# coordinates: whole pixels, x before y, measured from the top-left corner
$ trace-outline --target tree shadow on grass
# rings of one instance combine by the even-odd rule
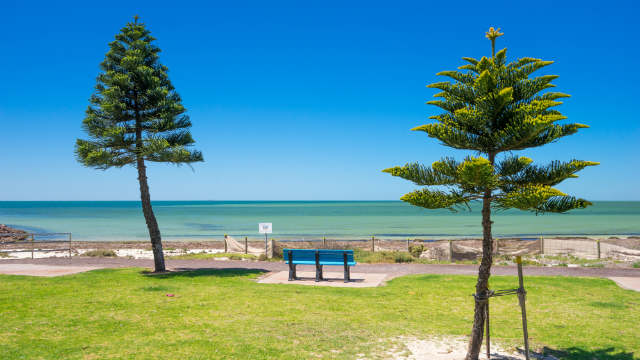
[[[636,359],[633,352],[627,352],[610,348],[606,348],[594,350],[588,350],[576,347],[573,347],[560,350],[556,350],[544,347],[543,354],[547,355],[551,355],[559,359],[576,360],[632,360]]]
[[[148,271],[142,271],[141,274],[158,279],[184,278],[205,277],[234,277],[251,275],[256,274],[262,274],[268,272],[267,270],[261,269],[232,268],[216,269],[188,269],[178,268],[171,271],[159,273],[155,273]]]

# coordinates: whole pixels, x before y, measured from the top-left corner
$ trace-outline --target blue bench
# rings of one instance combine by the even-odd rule
[[[285,261],[289,266],[289,281],[297,280],[296,271],[296,265],[315,265],[316,269],[316,274],[315,281],[318,282],[324,280],[323,275],[323,265],[330,265],[344,266],[344,282],[350,282],[350,266],[355,266],[354,254],[354,250],[338,250],[316,249],[285,249],[283,251],[283,257]]]

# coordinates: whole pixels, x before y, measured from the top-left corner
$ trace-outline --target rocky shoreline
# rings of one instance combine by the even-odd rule
[[[10,227],[4,224],[0,224],[0,242],[9,242],[22,240],[26,240],[28,236],[26,231],[21,230]],[[20,234],[26,234],[24,235],[18,235]]]

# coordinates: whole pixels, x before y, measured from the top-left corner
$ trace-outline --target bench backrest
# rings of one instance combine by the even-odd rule
[[[288,254],[291,250],[293,261],[306,261],[315,262],[316,258],[316,252],[318,252],[320,263],[342,263],[344,260],[344,254],[347,253],[347,263],[354,263],[354,250],[339,250],[317,249],[284,249],[283,251],[283,257],[285,261],[288,261]]]

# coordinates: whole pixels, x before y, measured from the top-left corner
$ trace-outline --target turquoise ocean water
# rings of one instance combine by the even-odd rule
[[[165,240],[220,240],[223,234],[259,238],[258,222],[273,222],[273,238],[315,238],[325,236],[329,238],[365,238],[373,235],[390,238],[457,236],[476,236],[481,234],[480,213],[478,206],[472,206],[472,211],[453,213],[447,210],[428,210],[414,207],[399,201],[155,201],[153,206]],[[0,223],[35,232],[72,232],[74,240],[146,240],[148,236],[139,201],[108,201],[62,202],[0,202]],[[640,235],[640,202],[596,202],[594,206],[566,214],[536,215],[528,212],[512,211],[494,213],[494,236],[532,235]]]

